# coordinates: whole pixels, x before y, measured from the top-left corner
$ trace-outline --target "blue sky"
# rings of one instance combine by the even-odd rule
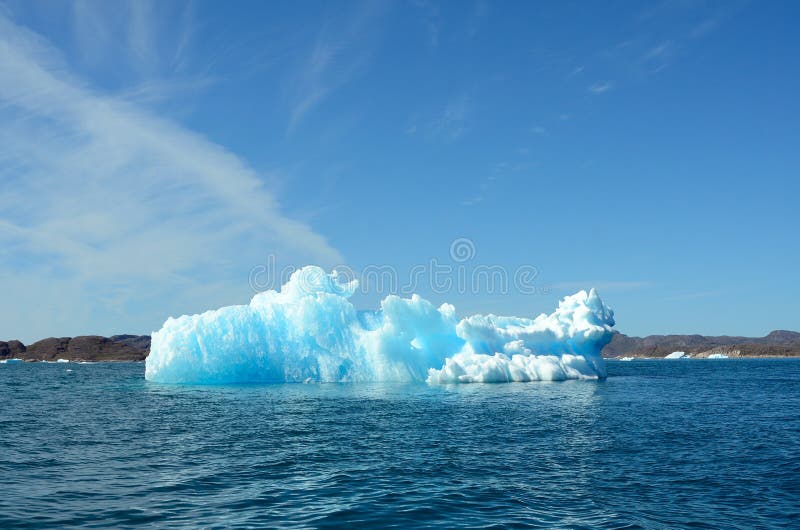
[[[452,301],[460,315],[483,312],[529,315],[552,310],[560,296],[594,285],[617,314],[618,329],[629,334],[682,333],[761,335],[775,328],[798,329],[798,242],[800,42],[795,26],[800,10],[794,2],[367,2],[363,3],[191,2],[19,2],[0,3],[0,293],[0,339],[34,340],[46,336],[151,332],[167,317],[246,301],[253,295],[252,270],[275,256],[277,267],[306,264],[395,267],[400,278],[432,259],[451,264],[450,244],[458,238],[469,238],[476,254],[464,266],[535,267],[537,292],[438,292],[423,284],[416,290],[437,302]],[[374,307],[385,293],[366,290],[355,298],[360,307]]]

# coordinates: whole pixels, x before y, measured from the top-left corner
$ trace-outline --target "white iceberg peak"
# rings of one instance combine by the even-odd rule
[[[319,267],[311,266],[297,270],[279,292],[269,291],[255,295],[249,305],[231,306],[197,315],[168,319],[160,330],[152,334],[151,351],[146,363],[146,379],[157,382],[214,384],[254,382],[399,382],[426,381],[433,383],[492,382],[602,378],[606,372],[599,350],[611,339],[614,313],[594,291],[581,291],[562,300],[554,313],[531,318],[476,314],[458,321],[454,306],[444,303],[438,308],[416,294],[409,298],[386,296],[379,311],[357,311],[348,299],[357,290],[357,281],[342,282],[335,273],[329,274]]]

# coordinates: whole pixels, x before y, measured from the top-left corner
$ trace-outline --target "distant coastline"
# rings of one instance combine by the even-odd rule
[[[615,332],[611,342],[604,348],[602,354],[607,358],[635,357],[644,358],[662,358],[675,351],[682,351],[694,358],[706,358],[712,355],[723,355],[731,358],[800,357],[800,332],[776,330],[763,337],[683,335],[653,335],[645,337],[635,337]],[[26,361],[55,361],[59,359],[74,361],[109,362],[144,361],[150,351],[150,335],[116,335],[111,337],[95,336],[86,336],[51,338],[44,339],[27,346],[18,340],[0,341],[0,360],[15,359]]]
[[[5,342],[0,341],[0,360],[9,359],[19,359],[25,361],[54,361],[61,359],[72,361],[103,361],[107,362],[134,361],[143,361],[147,356],[150,349],[150,335],[117,335],[112,337],[92,336],[86,336],[51,338],[44,339],[27,346],[20,341],[16,340]]]
[[[616,332],[612,340],[603,350],[603,356],[607,358],[633,357],[644,358],[663,358],[673,352],[680,351],[694,358],[706,358],[713,355],[723,355],[729,358],[800,357],[800,333],[786,330],[775,330],[763,337],[684,335],[653,335],[645,337],[634,337]]]

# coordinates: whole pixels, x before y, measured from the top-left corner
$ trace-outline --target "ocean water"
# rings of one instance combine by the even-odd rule
[[[607,380],[453,386],[337,384],[193,387],[154,384],[144,381],[144,364],[0,364],[0,527],[275,527],[392,527],[737,528],[800,528],[800,360],[692,360],[609,362]]]

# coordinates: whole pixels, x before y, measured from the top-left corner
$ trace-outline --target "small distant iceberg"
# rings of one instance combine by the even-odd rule
[[[710,354],[708,357],[708,359],[727,359],[729,358],[727,355],[719,353],[713,353],[715,354]]]
[[[56,362],[59,363],[68,363],[71,362],[67,359],[58,358]]]
[[[634,357],[623,357],[618,360],[622,361],[632,361],[636,358]]]
[[[682,359],[689,358],[684,351],[675,351],[665,356],[664,359]]]

